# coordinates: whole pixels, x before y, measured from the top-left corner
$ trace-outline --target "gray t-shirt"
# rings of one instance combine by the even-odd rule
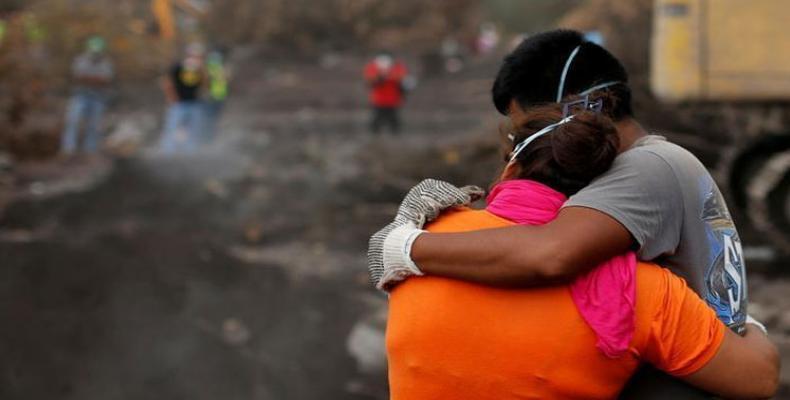
[[[612,168],[566,202],[565,207],[579,206],[591,208],[607,214],[621,223],[632,235],[639,244],[638,255],[640,259],[652,261],[668,268],[681,277],[715,310],[720,320],[732,328],[740,331],[745,323],[747,303],[746,274],[740,239],[724,200],[717,186],[707,170],[696,157],[686,150],[658,136],[648,136],[639,140],[634,146],[617,157]]]
[[[83,78],[91,78],[109,81],[113,79],[114,75],[114,70],[113,65],[109,58],[103,55],[95,57],[89,53],[83,53],[76,58],[72,65],[72,73],[73,77],[78,79]],[[97,95],[107,95],[107,87],[100,87],[78,84],[74,90],[78,93]]]

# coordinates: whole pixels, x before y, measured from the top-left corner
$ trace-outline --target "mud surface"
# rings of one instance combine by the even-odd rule
[[[350,61],[330,71],[314,66],[240,71],[248,78],[230,103],[215,144],[195,155],[164,158],[150,148],[129,159],[106,161],[75,162],[53,162],[33,172],[21,167],[0,219],[0,394],[2,399],[377,399],[386,398],[386,377],[379,358],[384,298],[367,287],[364,256],[368,236],[390,219],[403,192],[423,177],[442,177],[455,182],[486,185],[497,165],[496,141],[491,132],[497,123],[486,96],[494,65],[479,65],[455,78],[427,81],[411,96],[403,135],[374,137],[367,133],[364,88],[357,82],[357,65]],[[785,274],[756,274],[750,293],[786,351],[790,346],[789,281]],[[90,176],[69,185],[69,175]]]

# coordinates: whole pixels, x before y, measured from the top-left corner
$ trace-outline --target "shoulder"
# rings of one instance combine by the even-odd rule
[[[687,294],[686,284],[684,280],[673,273],[668,269],[653,263],[639,261],[637,265],[636,274],[636,324],[640,333],[644,335],[649,333],[652,325],[662,312],[672,312],[672,304],[678,303],[678,299]],[[648,338],[642,335],[640,340],[642,347]]]
[[[461,208],[443,212],[438,218],[426,226],[426,230],[430,232],[459,232],[501,227],[513,225],[514,223],[483,210],[476,210],[469,208]]]
[[[669,269],[660,266],[654,263],[640,261],[637,265],[637,289],[640,294],[649,295],[654,298],[660,293],[665,293],[669,286],[685,285],[685,281],[681,278],[672,273]]]
[[[635,146],[619,155],[609,170],[596,179],[590,187],[618,185],[636,188],[646,192],[663,191],[674,189],[680,192],[678,174],[690,168],[697,169],[704,168],[694,155],[678,145],[671,143],[660,137],[654,136],[649,136],[639,141]]]
[[[571,198],[571,202],[592,194],[596,196],[612,197],[612,196],[629,198],[633,195],[640,194],[639,202],[646,195],[654,193],[671,192],[680,192],[677,170],[682,169],[684,165],[691,161],[697,161],[694,156],[681,147],[662,140],[657,140],[644,143],[639,143],[630,149],[617,156],[609,170],[598,177],[589,185]]]
[[[704,167],[694,154],[681,146],[671,142],[660,136],[651,135],[642,139],[633,147],[619,156],[620,161],[633,164],[638,168],[646,163],[652,166],[672,170],[685,169],[691,167],[704,169]]]
[[[640,261],[637,266],[637,302],[642,301],[644,307],[643,311],[649,311],[649,314],[654,314],[660,312],[667,312],[670,304],[675,304],[682,303],[686,297],[692,293],[688,286],[687,282],[681,277],[675,274],[670,270],[653,263],[643,262]]]

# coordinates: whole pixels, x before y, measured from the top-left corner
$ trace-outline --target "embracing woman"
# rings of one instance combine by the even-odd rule
[[[777,352],[764,333],[751,324],[743,337],[734,334],[719,321],[715,313],[680,278],[658,265],[638,262],[633,254],[624,254],[601,265],[567,285],[517,290],[490,287],[433,276],[413,277],[391,289],[387,337],[391,399],[614,399],[640,364],[648,363],[693,385],[724,397],[767,398],[775,392],[778,379]],[[464,209],[447,212],[426,227],[430,232],[460,232],[522,224],[539,225],[553,220],[566,200],[611,166],[620,146],[613,121],[599,110],[618,100],[604,90],[573,102],[531,108],[511,133],[505,169],[493,187],[485,210]]]

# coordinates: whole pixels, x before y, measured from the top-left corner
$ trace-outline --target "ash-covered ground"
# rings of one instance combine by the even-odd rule
[[[486,62],[454,76],[425,80],[409,98],[403,135],[371,136],[366,127],[365,89],[359,78],[361,60],[352,58],[326,63],[243,67],[215,144],[192,156],[162,157],[149,145],[131,157],[21,163],[2,180],[0,226],[0,399],[117,399],[140,398],[187,399],[386,399],[382,336],[386,315],[386,298],[368,287],[364,253],[369,235],[390,220],[404,191],[424,177],[440,177],[459,184],[487,185],[499,166],[495,114],[487,93],[496,66]],[[750,291],[754,312],[766,321],[790,366],[790,278],[775,266],[751,272]],[[117,117],[131,123],[154,118],[155,110],[143,109]],[[786,368],[781,398],[790,398],[790,375]],[[147,143],[156,143],[156,128],[146,128]]]

